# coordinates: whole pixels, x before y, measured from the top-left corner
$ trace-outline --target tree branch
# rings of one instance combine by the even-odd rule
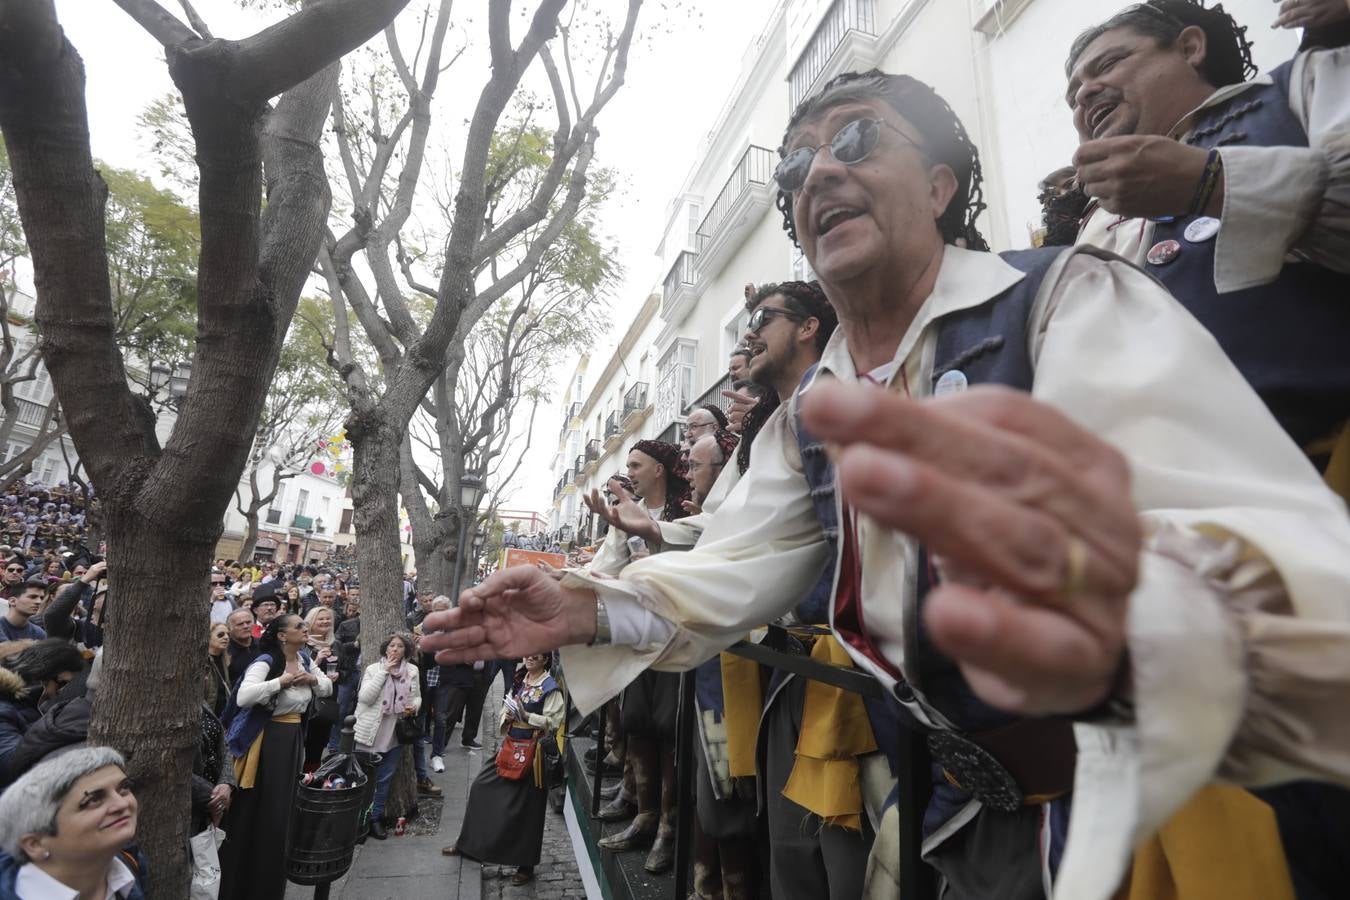
[[[163,46],[167,48],[184,45],[193,42],[198,42],[202,39],[154,0],[113,0],[122,9]]]

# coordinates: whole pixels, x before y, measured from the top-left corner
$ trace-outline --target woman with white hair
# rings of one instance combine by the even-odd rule
[[[143,900],[142,861],[124,848],[136,835],[138,806],[122,755],[109,747],[78,749],[38,764],[0,795],[0,900],[36,900],[49,897],[96,897],[111,900]]]

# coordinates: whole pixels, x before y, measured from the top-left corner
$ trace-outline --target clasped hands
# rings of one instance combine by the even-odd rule
[[[987,386],[940,398],[913,400],[874,387],[819,381],[803,401],[803,423],[831,448],[842,494],[853,509],[924,544],[940,563],[942,578],[924,605],[925,624],[935,644],[958,663],[974,691],[993,706],[1025,714],[1074,714],[1095,706],[1110,694],[1122,669],[1128,599],[1137,581],[1142,534],[1131,498],[1129,467],[1121,454],[1052,408],[1020,392]],[[597,630],[593,592],[566,587],[530,566],[501,570],[461,595],[459,608],[427,617],[424,645],[442,663],[510,657],[592,640]]]

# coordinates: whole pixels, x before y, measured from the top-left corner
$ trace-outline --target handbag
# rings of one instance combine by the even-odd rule
[[[397,720],[395,726],[395,737],[400,745],[414,744],[422,738],[422,730],[415,716],[404,716]]]
[[[563,757],[555,733],[546,733],[539,741],[539,751],[541,755],[544,787],[547,791],[565,785],[566,775]]]
[[[523,739],[505,735],[496,758],[497,775],[508,780],[522,780],[527,772],[532,772],[537,743],[533,738]]]
[[[320,697],[316,695],[312,699],[309,711],[310,721],[317,721],[323,724],[334,725],[341,720],[339,706],[336,696]]]
[[[225,832],[218,829],[213,825],[209,826],[190,838],[190,852],[192,867],[192,875],[190,887],[190,900],[217,900],[221,884],[222,873],[219,857],[219,846],[226,838]]]

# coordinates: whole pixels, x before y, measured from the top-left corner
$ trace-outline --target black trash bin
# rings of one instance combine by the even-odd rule
[[[312,784],[298,784],[291,816],[289,848],[286,860],[288,879],[296,884],[307,885],[324,884],[335,880],[347,872],[351,865],[358,836],[367,784],[372,780],[362,775],[353,786],[326,790]]]

